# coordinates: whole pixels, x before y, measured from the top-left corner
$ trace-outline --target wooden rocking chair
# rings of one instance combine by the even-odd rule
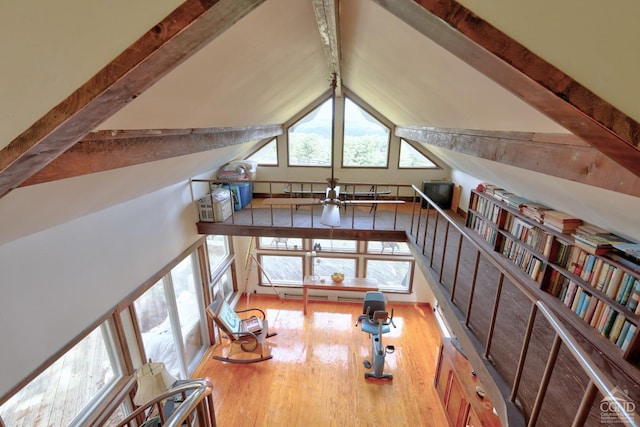
[[[213,359],[233,363],[253,363],[267,360],[273,357],[264,344],[264,340],[278,334],[268,332],[268,322],[263,310],[256,308],[235,311],[221,295],[217,295],[214,300],[207,308],[207,312],[221,332],[231,342],[225,356],[212,355]]]

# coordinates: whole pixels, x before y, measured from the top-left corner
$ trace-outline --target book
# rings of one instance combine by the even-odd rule
[[[609,313],[603,327],[602,331],[601,331],[604,336],[608,338],[618,315],[618,312],[613,309],[610,309]]]
[[[603,334],[603,331],[606,324],[613,310],[610,306],[605,303],[601,314],[600,318],[596,327],[601,334]]]
[[[592,298],[593,297],[585,292],[583,292],[583,296],[582,301],[579,306],[578,309],[577,313],[579,317],[583,319],[585,318],[588,307]]]
[[[623,344],[627,334],[630,328],[631,324],[628,320],[625,320],[624,324],[620,333],[615,343],[618,347],[622,347]]]
[[[590,324],[595,312],[597,305],[599,301],[596,297],[592,296],[591,297],[588,306],[586,310],[585,315],[583,318],[586,323]]]
[[[557,231],[565,233],[572,231],[582,224],[582,220],[571,215],[567,213],[555,210],[546,210],[544,217],[544,224]]]
[[[636,331],[636,325],[631,325],[625,337],[621,348],[622,348],[623,351],[626,351],[634,336]]]
[[[606,289],[603,289],[607,296],[613,299],[615,299],[621,283],[623,276],[624,272],[622,269],[614,267],[615,270],[612,275],[609,281],[606,285]]]
[[[605,254],[613,250],[614,244],[625,241],[625,239],[611,233],[603,234],[584,234],[575,232],[573,235],[575,245],[592,254],[596,254],[600,255]]]
[[[616,342],[621,332],[623,326],[626,319],[623,315],[617,315],[615,320],[612,325],[611,329],[609,333],[609,338],[612,342]]]
[[[640,300],[640,279],[635,279],[634,284],[634,288],[628,300],[626,305],[631,311],[635,311],[639,304]]]
[[[626,257],[632,261],[640,263],[640,243],[634,243],[626,241],[627,242],[617,242],[612,245]]]
[[[631,293],[635,281],[634,277],[629,274],[625,272],[624,277],[617,295],[615,300],[622,305],[626,305]]]
[[[602,258],[598,258],[595,262],[593,269],[593,270],[590,275],[588,280],[589,284],[593,287],[596,287],[597,281],[599,277],[604,264],[604,260]]]
[[[598,300],[594,313],[590,322],[590,326],[597,328],[598,325],[601,319],[602,313],[604,309],[605,305],[604,301]]]

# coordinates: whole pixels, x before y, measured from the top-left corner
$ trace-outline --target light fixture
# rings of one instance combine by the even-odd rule
[[[168,390],[177,380],[166,370],[164,363],[158,362],[156,363],[150,362],[142,366],[136,371],[137,382],[138,388],[132,402],[137,406],[142,406]]]

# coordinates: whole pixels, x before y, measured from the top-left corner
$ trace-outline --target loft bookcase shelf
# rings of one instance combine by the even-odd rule
[[[520,209],[482,191],[472,190],[466,224],[497,257],[514,266],[520,282],[549,304],[562,319],[595,347],[614,361],[622,359],[636,366],[640,365],[640,307],[640,268],[623,264],[605,256],[591,253],[578,245],[572,235],[558,231],[555,226],[546,226],[541,218],[532,218],[522,213]]]

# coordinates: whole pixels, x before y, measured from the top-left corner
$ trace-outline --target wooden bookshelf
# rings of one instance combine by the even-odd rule
[[[518,208],[507,204],[495,196],[472,189],[466,226],[474,231],[498,257],[517,267],[522,284],[531,288],[547,302],[552,309],[594,346],[614,361],[622,359],[634,365],[640,365],[640,315],[640,309],[636,309],[637,298],[632,298],[635,289],[640,286],[640,270],[620,263],[603,255],[595,255],[578,246],[571,234],[564,234],[522,214]]]

